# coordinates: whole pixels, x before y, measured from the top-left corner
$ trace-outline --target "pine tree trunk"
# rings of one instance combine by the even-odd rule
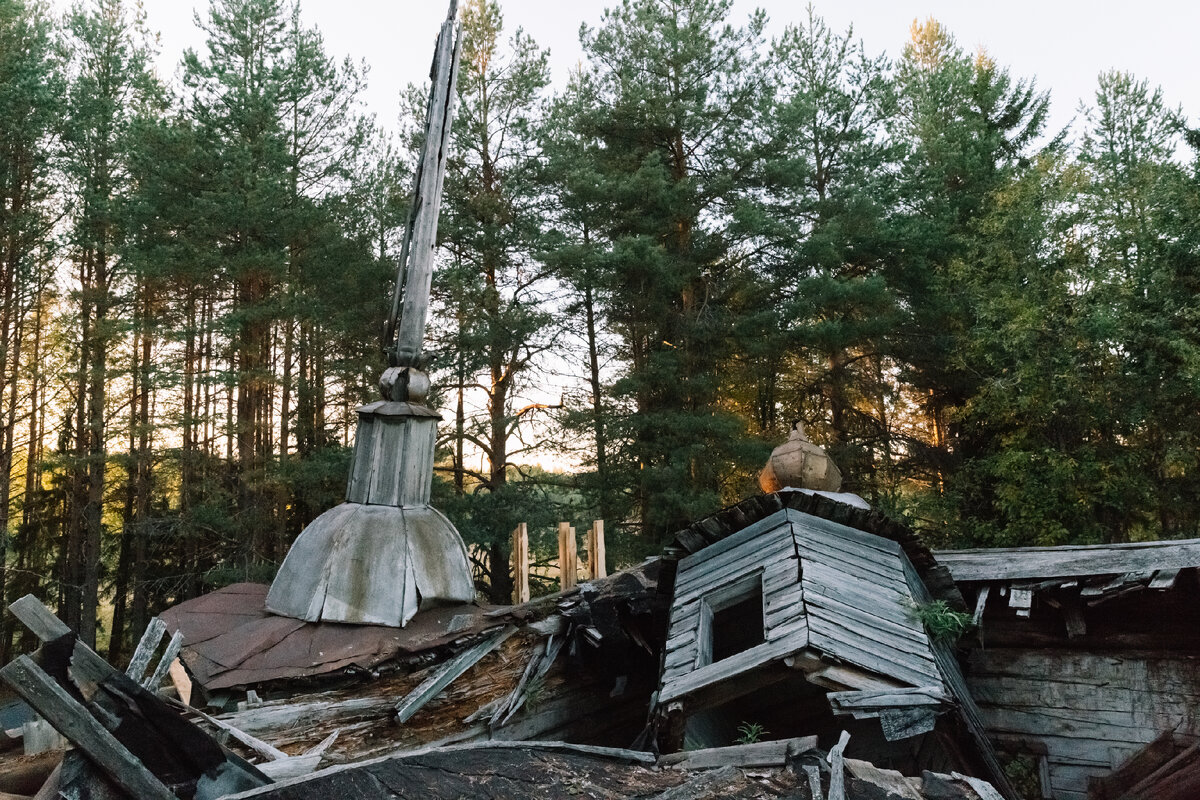
[[[614,517],[607,464],[607,433],[604,414],[602,387],[600,376],[599,351],[594,298],[590,274],[585,277],[584,298],[588,352],[589,381],[592,395],[593,431],[597,480],[599,487],[599,512],[602,519],[610,519]]]
[[[99,595],[100,552],[102,531],[102,519],[107,460],[105,418],[107,394],[108,316],[110,301],[107,253],[101,250],[95,254],[94,283],[95,300],[94,304],[95,320],[92,328],[93,343],[89,350],[90,359],[88,383],[87,462],[88,473],[84,536],[82,542],[81,626],[79,632],[81,640],[90,647],[96,647],[96,630]]]

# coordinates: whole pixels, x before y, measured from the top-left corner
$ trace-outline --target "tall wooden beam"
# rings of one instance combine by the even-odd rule
[[[561,590],[565,591],[575,587],[577,582],[577,548],[575,530],[568,522],[559,522],[558,529],[560,584]]]
[[[514,530],[512,534],[513,596],[514,605],[530,601],[529,568],[529,552],[528,529],[527,523],[521,522]]]
[[[592,580],[607,577],[604,531],[604,520],[594,520],[592,525],[588,532],[587,544],[588,562],[589,572]]]

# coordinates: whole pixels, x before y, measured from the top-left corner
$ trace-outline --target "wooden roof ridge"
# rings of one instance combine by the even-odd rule
[[[777,492],[752,497],[703,517],[675,534],[663,554],[663,570],[659,582],[659,593],[670,594],[674,589],[675,567],[680,559],[697,552],[785,508],[798,511],[896,542],[914,567],[933,596],[960,610],[966,610],[966,605],[950,573],[914,530],[874,509],[864,509],[840,502],[826,495],[795,489],[784,489]]]
[[[1200,539],[1178,539],[1108,544],[958,549],[937,551],[934,556],[949,570],[955,581],[1003,581],[1017,579],[1058,578],[1129,573],[1167,569],[1174,570],[1200,566]]]

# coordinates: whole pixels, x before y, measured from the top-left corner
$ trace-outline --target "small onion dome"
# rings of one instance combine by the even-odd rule
[[[830,492],[839,492],[842,479],[839,468],[823,449],[809,440],[800,422],[795,422],[787,442],[774,449],[759,477],[760,486],[765,493],[772,493],[788,487]]]

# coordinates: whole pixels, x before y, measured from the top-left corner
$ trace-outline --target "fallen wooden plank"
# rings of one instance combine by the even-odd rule
[[[159,617],[154,617],[147,626],[137,646],[126,671],[127,676],[136,682],[141,683],[155,651],[167,629],[166,624]]]
[[[305,751],[302,755],[322,755],[335,743],[341,732],[341,728],[335,730],[319,743]]]
[[[857,691],[872,692],[883,692],[899,685],[886,677],[870,674],[845,664],[841,665],[826,665],[805,674],[810,682],[827,689],[842,690],[845,686]],[[835,694],[852,694],[856,692],[835,691]]]
[[[507,724],[512,717],[524,706],[528,698],[530,687],[544,677],[550,669],[566,641],[566,636],[551,636],[546,643],[546,650],[528,682],[522,687],[520,693],[515,695],[511,706],[499,722],[500,725]]]
[[[156,669],[149,679],[141,685],[152,692],[156,692],[166,677],[171,665],[176,659],[182,647],[183,641],[183,634],[177,631],[172,637]]]
[[[1123,794],[1176,756],[1181,748],[1176,743],[1174,730],[1168,730],[1163,732],[1155,739],[1107,775],[1096,778],[1093,790],[1098,800],[1111,800]]]
[[[50,773],[44,781],[41,787],[32,798],[32,800],[58,800],[59,796],[59,789],[62,766],[61,761]]]
[[[816,735],[796,738],[674,753],[660,757],[657,762],[658,766],[691,770],[712,769],[728,766],[745,768],[754,767],[783,767],[789,758],[817,748]]]
[[[866,782],[885,791],[889,799],[894,797],[903,800],[923,800],[922,795],[913,784],[912,780],[903,776],[899,771],[879,768],[869,762],[860,760],[847,758],[844,763],[847,771],[858,780]]]
[[[82,706],[51,678],[30,657],[22,655],[0,670],[0,676],[13,687],[21,697],[81,749],[120,787],[140,800],[175,800],[175,795],[163,784]]]
[[[494,727],[506,719],[509,714],[515,712],[515,707],[524,690],[526,685],[537,668],[540,661],[544,657],[544,653],[536,653],[531,656],[514,689],[496,707],[489,720],[489,727]]]
[[[289,758],[288,754],[224,721],[217,719],[198,709],[185,706],[182,710],[193,713],[220,730],[226,731],[230,736],[260,755],[272,761],[283,760]],[[167,701],[170,705],[182,706],[172,701]]]
[[[954,701],[939,685],[906,689],[831,692],[827,696],[834,713],[849,713],[855,711],[876,711],[889,708],[906,708],[918,706],[940,707],[949,705]]]
[[[974,790],[981,800],[1005,800],[999,791],[988,782],[981,779],[955,772],[951,772],[953,777],[966,783]]]
[[[33,757],[15,758],[0,766],[0,791],[21,795],[31,795],[36,793],[46,782],[63,759],[63,752],[44,752]]]
[[[168,668],[168,673],[181,701],[185,705],[190,705],[190,701],[192,693],[192,682],[181,662],[178,657],[173,659]]]
[[[808,781],[809,790],[812,800],[824,800],[820,778],[820,771],[818,765],[808,764],[804,764],[803,769]]]
[[[35,597],[30,593],[11,603],[8,608],[21,622],[43,642],[51,641],[71,632],[70,628],[52,613]]]
[[[485,638],[436,670],[397,705],[398,719],[400,723],[406,722],[418,711],[451,683],[518,630],[517,626],[509,625]]]
[[[274,781],[278,781],[310,774],[316,770],[322,758],[322,754],[314,754],[312,755],[300,755],[262,763],[256,765],[261,772]]]

